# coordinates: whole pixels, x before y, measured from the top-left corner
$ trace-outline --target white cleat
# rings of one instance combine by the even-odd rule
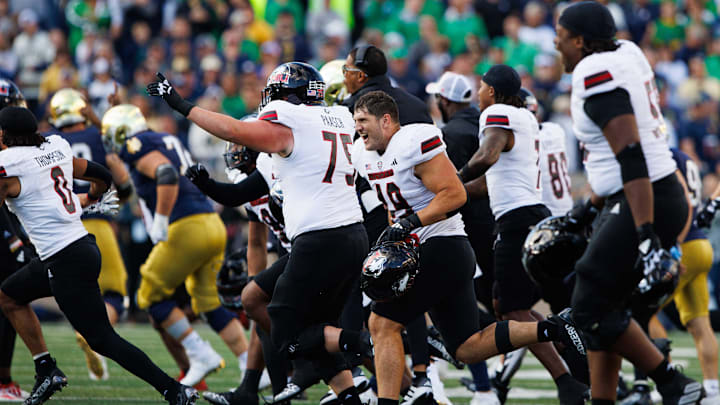
[[[434,402],[432,384],[428,378],[423,378],[419,381],[414,381],[407,393],[403,398],[401,405],[420,405],[433,404]]]
[[[20,403],[29,397],[29,393],[21,389],[17,383],[13,382],[7,384],[0,384],[0,402],[9,402]]]
[[[258,386],[258,390],[260,391],[271,386],[271,382],[267,369],[264,369],[259,382]]]
[[[479,391],[475,391],[473,395],[470,405],[501,405],[500,401],[496,394],[492,391],[487,391],[483,392]]]
[[[369,389],[359,395],[360,401],[363,405],[377,405],[378,403],[378,399],[375,393],[374,393],[372,389]]]
[[[440,405],[452,405],[452,403],[445,393],[444,385],[439,375],[438,361],[434,361],[428,366],[426,371],[427,375],[430,380],[432,388],[433,395],[436,402]],[[444,360],[440,362],[447,363]]]
[[[207,341],[203,341],[202,349],[198,350],[186,350],[189,359],[190,367],[185,376],[179,381],[183,385],[191,387],[195,385],[205,378],[209,374],[225,367],[225,361],[210,345]]]
[[[701,400],[701,405],[720,405],[720,393],[719,395],[709,396]]]

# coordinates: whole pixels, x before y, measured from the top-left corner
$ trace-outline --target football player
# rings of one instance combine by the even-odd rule
[[[138,307],[147,310],[154,321],[184,346],[191,366],[180,382],[190,386],[199,383],[207,374],[225,366],[223,358],[193,330],[186,316],[171,297],[177,287],[183,282],[186,286],[194,313],[201,315],[238,358],[241,370],[245,368],[247,344],[240,322],[234,315],[220,304],[215,280],[217,272],[222,264],[226,240],[225,226],[207,199],[187,178],[179,176],[193,163],[190,155],[175,135],[150,131],[140,109],[131,105],[118,105],[108,110],[102,118],[102,133],[105,146],[129,165],[151,240],[155,245],[140,270],[142,278],[137,294]]]
[[[66,140],[71,146],[74,156],[96,162],[108,168],[113,175],[113,181],[117,188],[118,196],[123,201],[132,195],[133,187],[127,170],[116,154],[106,154],[102,141],[100,129],[88,123],[87,110],[92,107],[87,104],[81,93],[73,89],[60,89],[51,99],[49,107],[50,122],[55,128],[43,135],[47,136],[57,134]],[[106,214],[95,213],[83,215],[82,222],[89,233],[95,235],[102,259],[101,271],[98,281],[105,303],[111,325],[115,324],[124,311],[123,299],[126,294],[126,270],[115,234],[110,222],[111,217]],[[85,354],[90,380],[105,380],[109,377],[105,359],[92,351],[78,332],[76,340]],[[78,194],[86,193],[90,184],[85,181],[76,179],[73,184],[73,191]]]
[[[573,206],[573,200],[571,192],[571,179],[569,174],[565,146],[565,132],[561,126],[552,122],[542,122],[539,127],[540,135],[540,163],[542,198],[542,202],[550,211],[553,216],[565,215]],[[539,103],[534,95],[527,89],[521,88],[519,96],[525,101],[526,108],[532,112],[539,121]]]
[[[273,386],[273,393],[277,394],[285,388],[287,364],[282,358],[278,359],[277,353],[269,339],[270,321],[266,307],[270,301],[276,281],[286,265],[291,246],[286,234],[283,220],[280,209],[270,205],[274,202],[269,194],[274,177],[272,171],[272,158],[266,153],[260,154],[244,146],[228,142],[224,156],[227,168],[228,177],[236,184],[227,184],[214,181],[202,165],[197,164],[189,168],[186,175],[196,186],[213,200],[226,206],[244,206],[249,218],[247,258],[248,274],[253,278],[242,291],[242,304],[251,319],[255,320],[249,348],[248,367],[244,379],[238,388],[232,391],[220,393],[206,392],[202,396],[213,404],[257,403],[258,386],[263,368],[263,359],[267,358],[267,364]],[[267,269],[267,242],[268,228],[274,232],[280,244],[280,258]],[[251,121],[256,117],[246,117],[242,120]],[[262,345],[258,344],[258,339],[262,340]]]
[[[495,246],[495,312],[503,318],[524,321],[542,320],[542,316],[530,310],[540,298],[540,292],[524,270],[521,259],[522,246],[531,227],[551,213],[542,203],[541,182],[539,125],[534,115],[525,108],[525,100],[518,95],[521,87],[519,74],[508,65],[494,65],[483,76],[478,93],[478,99],[482,112],[480,119],[480,148],[459,173],[465,183],[480,177],[476,182],[486,183],[482,195],[487,194],[498,228]],[[588,387],[574,379],[553,345],[549,343],[529,347],[549,372],[557,385],[561,404],[574,404],[583,403]]]
[[[158,81],[148,85],[148,94],[161,97],[174,109],[213,135],[272,155],[274,169],[284,196],[283,212],[286,234],[293,243],[286,267],[276,283],[268,310],[272,324],[271,337],[274,345],[285,355],[310,360],[343,403],[360,404],[359,395],[340,350],[371,354],[370,338],[358,332],[337,329],[327,325],[336,323],[352,286],[359,276],[363,260],[368,250],[367,236],[361,223],[362,215],[355,192],[349,151],[354,130],[352,118],[345,107],[323,107],[324,82],[318,71],[310,65],[298,62],[290,62],[279,66],[270,74],[257,121],[245,122],[197,107],[182,98],[160,73]]]
[[[2,206],[0,214],[0,229],[3,233],[0,245],[0,252],[2,256],[0,268],[0,283],[25,263],[32,258],[29,254],[32,249],[28,239],[20,229],[17,219],[8,212],[6,206]],[[22,391],[17,383],[12,381],[11,370],[12,359],[14,352],[16,333],[10,321],[0,311],[0,400],[15,401],[22,401],[29,395]],[[14,82],[4,79],[0,79],[0,109],[9,106],[26,106],[24,96]]]
[[[99,200],[112,183],[112,176],[109,171],[97,163],[74,157],[67,141],[55,135],[44,138],[37,131],[37,123],[32,113],[25,108],[10,106],[0,111],[0,162],[0,197],[18,217],[40,256],[10,276],[0,287],[0,305],[20,335],[33,356],[36,372],[36,383],[30,396],[24,403],[28,405],[41,404],[68,383],[67,379],[50,355],[44,341],[39,322],[29,305],[34,299],[53,296],[74,328],[81,333],[93,350],[114,360],[124,368],[150,384],[171,404],[185,405],[194,403],[199,396],[194,389],[180,384],[154,365],[144,353],[117,335],[110,324],[97,281],[101,265],[101,258],[93,235],[89,234],[80,220],[83,207]],[[72,191],[71,184],[75,177],[91,182],[88,193],[79,196]]]
[[[665,404],[698,404],[704,395],[702,386],[669,365],[663,355],[652,343],[637,322],[631,319],[627,306],[628,299],[642,279],[654,284],[671,274],[676,265],[668,251],[674,246],[689,217],[689,208],[683,186],[675,172],[677,168],[666,141],[664,120],[660,111],[653,71],[642,51],[633,42],[614,39],[616,29],[613,18],[607,8],[599,3],[586,1],[572,4],[564,10],[557,23],[555,44],[562,57],[565,72],[572,73],[571,110],[575,135],[585,145],[585,166],[592,191],[591,200],[568,213],[567,225],[580,230],[592,221],[599,209],[603,209],[586,251],[575,266],[576,280],[572,300],[573,316],[587,341],[593,405],[614,404],[621,358],[625,358],[654,379]]]
[[[448,351],[461,361],[472,364],[499,353],[508,352],[520,347],[557,337],[559,328],[555,321],[528,322],[500,321],[481,331],[472,280],[475,270],[475,257],[464,231],[464,224],[458,211],[468,200],[463,185],[457,178],[455,168],[445,153],[445,147],[440,130],[429,123],[400,126],[396,102],[383,91],[372,91],[361,97],[355,105],[354,120],[362,141],[353,147],[353,164],[359,174],[368,180],[388,209],[393,223],[383,233],[378,246],[395,241],[404,241],[411,236],[419,241],[419,270],[410,289],[402,296],[385,300],[376,295],[369,321],[375,349],[379,405],[397,404],[404,364],[402,343],[400,335],[404,325],[427,311],[445,340]],[[364,267],[376,270],[393,261],[382,255],[370,255]]]

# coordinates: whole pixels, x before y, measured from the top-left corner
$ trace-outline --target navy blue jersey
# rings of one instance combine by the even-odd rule
[[[180,173],[178,196],[170,216],[170,223],[187,216],[202,213],[214,212],[210,202],[204,194],[184,176],[182,175],[189,166],[193,164],[190,154],[182,145],[178,138],[169,134],[144,131],[128,139],[119,154],[120,158],[131,166],[130,172],[138,195],[144,205],[143,210],[147,210],[154,215],[157,198],[155,180],[144,175],[135,168],[135,164],[140,158],[153,151],[157,151],[163,154]]]
[[[43,134],[44,136],[57,135],[63,138],[70,144],[74,157],[81,158],[98,163],[107,168],[106,157],[106,153],[102,142],[102,138],[100,130],[94,126],[88,126],[85,130],[69,132],[63,132],[59,130],[55,130],[49,131]],[[77,194],[83,194],[88,192],[90,187],[90,182],[75,178],[73,182],[73,191]],[[84,214],[82,219],[93,218],[99,218],[109,220],[113,217],[103,214],[96,213],[92,214]]]
[[[693,209],[693,218],[695,217],[702,198],[702,180],[697,166],[693,160],[685,153],[675,148],[671,148],[672,155],[687,184],[688,189],[690,193],[690,198]],[[706,239],[706,236],[702,230],[695,225],[694,220],[684,242],[699,239]]]

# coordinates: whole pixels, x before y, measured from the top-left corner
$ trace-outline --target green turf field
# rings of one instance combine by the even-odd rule
[[[60,323],[47,323],[43,328],[51,354],[57,358],[59,365],[69,378],[69,386],[52,398],[51,404],[163,404],[162,398],[152,388],[108,360],[111,379],[97,383],[89,380],[83,355],[75,341],[74,333],[68,324]],[[513,387],[507,404],[556,404],[554,385],[535,358],[528,356],[513,382]],[[141,348],[157,363],[173,376],[177,374],[177,369],[158,336],[148,325],[121,325],[117,329],[121,335]],[[206,326],[196,324],[196,328],[203,337],[210,340],[215,349],[225,357],[228,367],[206,379],[211,390],[224,390],[237,386],[239,377],[237,361],[216,335]],[[685,333],[675,333],[670,336],[673,341],[673,362],[682,364],[686,373],[695,378],[700,378],[699,362],[690,336]],[[34,368],[29,352],[18,338],[13,365],[13,376],[27,392],[33,387]],[[458,382],[460,376],[470,375],[467,370],[460,371],[450,367],[444,379],[448,395],[455,404],[468,404],[472,395]],[[322,385],[318,385],[308,390],[309,401],[294,401],[295,405],[316,403],[328,388]],[[627,375],[632,375],[628,364],[623,365]],[[198,403],[208,403],[201,399]]]

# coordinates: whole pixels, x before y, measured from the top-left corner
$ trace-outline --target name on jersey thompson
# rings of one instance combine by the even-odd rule
[[[57,150],[47,154],[38,156],[34,158],[36,162],[40,167],[44,167],[58,162],[67,158],[61,151]]]
[[[342,120],[338,117],[322,114],[320,116],[322,120],[324,125],[336,128],[345,128],[345,126]]]

